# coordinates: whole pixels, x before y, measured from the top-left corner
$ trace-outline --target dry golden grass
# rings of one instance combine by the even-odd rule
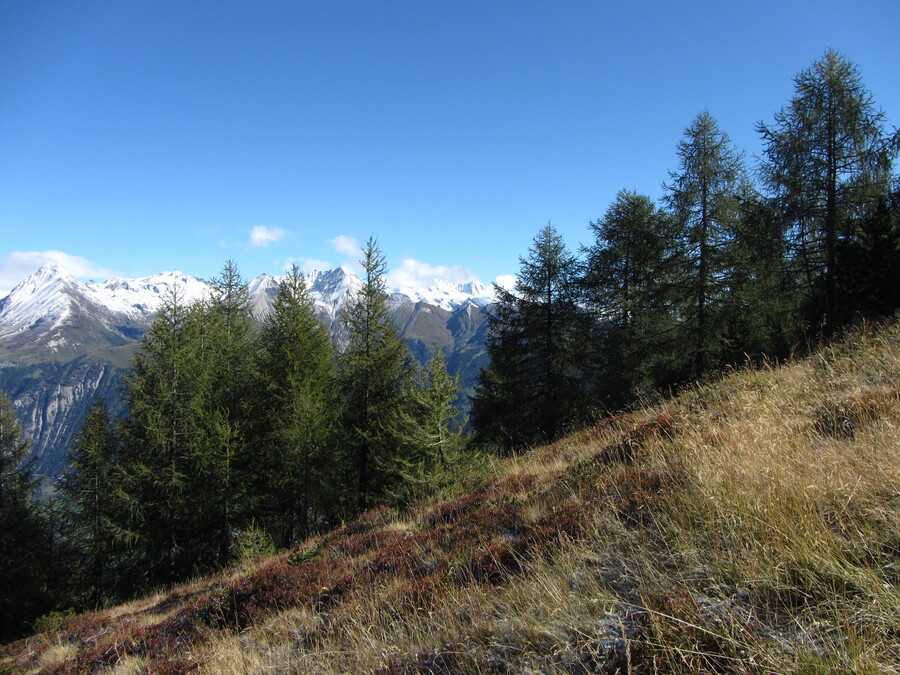
[[[484,458],[465,485],[403,511],[374,511],[343,530],[307,541],[292,559],[284,554],[213,580],[206,580],[108,613],[106,643],[130,646],[122,655],[95,662],[52,636],[30,638],[33,656],[8,652],[1,658],[25,672],[62,672],[76,658],[105,672],[300,673],[566,673],[583,672],[900,673],[900,323],[876,330],[862,330],[805,360],[782,367],[753,367],[691,390],[672,401],[608,420],[561,441],[506,460]]]

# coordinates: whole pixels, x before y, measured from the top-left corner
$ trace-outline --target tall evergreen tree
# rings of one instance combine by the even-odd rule
[[[252,476],[257,469],[255,458],[250,456],[248,438],[254,346],[253,337],[253,321],[250,311],[250,299],[247,285],[233,260],[228,260],[224,265],[221,275],[213,280],[211,297],[206,316],[197,317],[204,322],[201,334],[192,336],[203,362],[207,388],[201,401],[200,422],[204,431],[201,459],[206,481],[208,504],[214,514],[216,539],[214,565],[225,565],[229,559],[232,531],[240,516],[241,501],[248,501],[243,486],[253,485]]]
[[[671,308],[673,261],[672,243],[674,236],[672,220],[650,198],[628,190],[619,192],[602,219],[590,224],[595,240],[593,245],[585,249],[586,258],[582,278],[586,303],[594,315],[594,338],[590,345],[594,356],[593,374],[595,397],[603,407],[614,409],[630,402],[637,390],[648,390],[669,384],[674,377],[676,321]]]
[[[403,439],[398,436],[396,420],[403,410],[410,385],[412,369],[408,351],[391,320],[388,310],[384,279],[385,259],[374,238],[369,238],[361,262],[364,271],[362,288],[344,310],[342,317],[349,342],[339,361],[339,379],[344,401],[345,442],[350,455],[358,508],[365,509],[374,504],[375,500],[384,496],[397,479],[396,455],[403,447]]]
[[[691,347],[694,377],[701,377],[709,366],[720,358],[717,352],[719,316],[727,286],[727,276],[732,264],[730,257],[736,224],[739,216],[739,199],[748,192],[748,184],[741,156],[709,112],[703,110],[685,131],[685,136],[677,148],[680,164],[679,171],[670,173],[670,183],[665,185],[667,202],[681,229],[680,242],[680,266],[683,272],[684,314]]]
[[[404,494],[407,499],[414,500],[435,489],[452,478],[454,469],[459,466],[466,442],[464,430],[466,420],[458,404],[460,393],[458,376],[450,375],[439,345],[435,345],[432,357],[424,367],[419,368],[416,385],[410,392],[410,404],[400,419],[400,433],[405,438],[408,448],[403,461]]]
[[[549,224],[538,233],[526,258],[520,258],[520,269],[514,293],[497,286],[498,306],[490,320],[487,347],[491,360],[489,367],[480,376],[472,403],[472,420],[477,435],[484,441],[509,449],[516,445],[552,439],[563,433],[567,425],[584,413],[584,342],[586,315],[579,306],[578,277],[579,271],[576,257],[567,250],[561,236]]]
[[[900,189],[896,189],[890,194],[884,195],[859,224],[858,237],[855,241],[849,242],[840,250],[844,277],[841,287],[843,302],[868,316],[888,316],[900,308],[900,257]]]
[[[845,274],[840,265],[840,251],[857,241],[860,222],[869,215],[888,191],[892,163],[900,143],[900,133],[886,134],[884,112],[876,108],[872,95],[865,89],[858,67],[834,50],[828,49],[825,55],[795,77],[795,95],[789,104],[776,113],[773,125],[758,124],[765,148],[765,160],[761,168],[768,187],[776,198],[779,210],[794,246],[794,259],[810,296],[813,318],[834,326],[851,307],[839,307],[839,293]]]
[[[316,526],[330,522],[337,515],[335,493],[340,489],[336,481],[333,437],[340,405],[336,392],[335,356],[328,333],[317,317],[303,277],[295,265],[281,282],[259,338],[259,409],[257,413],[259,446],[263,451],[257,460],[264,472],[261,504],[255,509],[257,521],[268,524],[283,546],[288,546],[309,535]]]
[[[720,327],[723,361],[738,364],[747,358],[782,357],[789,355],[791,346],[799,335],[795,321],[798,308],[798,290],[795,277],[790,268],[787,239],[769,200],[764,199],[757,193],[749,191],[741,198],[730,253],[730,268],[726,277],[727,292]]]
[[[98,607],[105,595],[115,597],[116,587],[122,572],[120,567],[132,536],[121,516],[124,505],[122,490],[124,479],[120,463],[120,444],[107,409],[102,400],[98,397],[92,405],[74,442],[69,457],[69,467],[59,483],[60,491],[67,505],[68,536],[73,540],[83,559],[76,584],[86,595],[83,600],[90,606]]]
[[[128,416],[124,424],[126,456],[128,504],[122,515],[132,519],[128,527],[138,533],[141,552],[149,582],[172,582],[190,572],[197,559],[199,548],[197,526],[205,508],[197,492],[197,447],[200,432],[197,414],[202,367],[198,362],[197,341],[189,337],[190,310],[183,302],[183,291],[177,285],[166,298],[142,341],[127,382],[126,396]]]
[[[51,586],[49,562],[52,554],[47,537],[47,526],[33,500],[36,483],[25,460],[28,445],[17,419],[11,402],[4,392],[0,392],[0,642],[22,636],[29,622],[53,607],[54,599]]]

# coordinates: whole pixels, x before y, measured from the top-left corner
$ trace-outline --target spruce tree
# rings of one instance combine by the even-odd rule
[[[339,411],[339,401],[336,395],[335,355],[328,333],[317,317],[303,277],[298,268],[294,266],[280,283],[272,307],[259,337],[258,374],[257,448],[261,450],[257,459],[262,474],[260,503],[254,510],[256,520],[267,525],[282,545],[289,546],[306,537],[316,528],[332,521],[336,515],[335,493],[341,489],[336,480],[334,449],[335,427]]]
[[[361,510],[368,508],[387,495],[399,478],[396,456],[403,448],[403,438],[397,434],[397,420],[406,404],[412,370],[409,354],[390,318],[384,281],[385,259],[374,238],[369,238],[361,262],[364,271],[362,288],[343,311],[342,320],[349,341],[339,360],[339,379],[344,405],[343,423],[351,476],[356,488],[356,505]]]
[[[759,123],[758,128],[765,147],[765,159],[761,168],[763,176],[777,203],[779,213],[793,245],[793,257],[809,298],[810,318],[832,327],[846,319],[853,308],[854,295],[839,303],[840,290],[850,282],[841,266],[841,250],[851,250],[859,238],[861,221],[870,215],[888,191],[892,164],[900,143],[900,132],[885,133],[885,112],[876,107],[872,96],[864,86],[858,67],[834,50],[828,49],[824,55],[795,77],[795,95],[789,104],[776,113],[772,124]]]
[[[584,336],[586,332],[586,315],[579,305],[578,266],[576,257],[567,250],[561,237],[549,223],[537,234],[527,257],[519,259],[521,266],[514,293],[496,286],[498,305],[490,320],[487,350],[492,362],[480,376],[472,403],[472,420],[476,433],[481,440],[508,450],[517,445],[554,439],[564,432],[567,425],[585,414],[584,385]]]

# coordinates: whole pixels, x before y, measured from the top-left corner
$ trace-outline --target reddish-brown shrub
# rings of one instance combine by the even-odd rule
[[[463,498],[448,501],[439,505],[426,515],[424,520],[426,527],[434,527],[438,525],[454,522],[474,508],[484,502],[488,495],[484,490],[473,494]]]

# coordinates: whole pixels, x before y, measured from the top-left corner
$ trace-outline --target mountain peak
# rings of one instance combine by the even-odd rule
[[[49,330],[57,326],[71,314],[74,298],[87,289],[59,265],[49,261],[17,285],[0,304],[0,337],[18,334],[28,329],[41,325]]]
[[[23,287],[36,288],[58,281],[68,284],[75,284],[79,283],[61,266],[57,263],[53,262],[46,262],[39,269],[24,280],[17,288]]]

